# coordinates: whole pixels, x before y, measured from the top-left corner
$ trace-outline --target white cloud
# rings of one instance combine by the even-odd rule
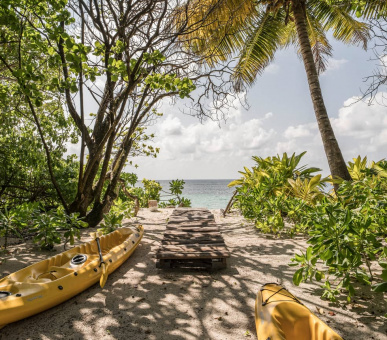
[[[243,122],[239,122],[239,115],[235,114],[228,119],[227,124],[222,124],[221,129],[218,122],[209,120],[201,124],[197,122],[184,127],[179,117],[170,115],[160,124],[156,131],[157,140],[156,143],[160,148],[160,159],[186,159],[193,158],[198,160],[210,157],[225,157],[247,155],[253,155],[259,150],[264,148],[267,143],[272,140],[275,134],[274,130],[266,130],[262,125],[262,119],[253,119]]]
[[[303,125],[293,126],[289,126],[286,130],[285,129],[284,136],[289,139],[295,138],[306,137],[311,136],[311,127],[305,124]]]
[[[270,74],[277,74],[279,72],[280,68],[277,64],[273,63],[269,64],[265,69],[265,73]]]
[[[339,110],[338,117],[331,119],[332,125],[339,135],[351,137],[357,140],[362,140],[371,146],[375,146],[379,147],[387,145],[387,109],[385,106],[377,104],[369,105],[355,97],[353,97],[344,102],[344,106]],[[381,101],[385,93],[378,93],[376,96],[376,101]]]
[[[182,134],[183,126],[179,118],[175,117],[171,115],[168,115],[165,120],[164,120],[160,123],[159,132],[160,136],[164,137],[167,136],[176,135],[180,135]]]
[[[349,61],[345,59],[340,59],[328,58],[327,61],[327,66],[326,71],[322,74],[326,74],[326,73],[331,71],[338,70],[345,64]]]

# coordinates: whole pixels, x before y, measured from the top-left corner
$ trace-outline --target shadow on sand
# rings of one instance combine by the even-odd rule
[[[230,223],[228,218],[218,220],[226,243],[232,255],[229,261],[227,269],[211,272],[196,270],[160,270],[155,268],[155,253],[163,236],[167,215],[155,214],[151,220],[141,217],[137,220],[146,228],[144,238],[133,255],[109,277],[106,285],[103,290],[96,284],[77,296],[60,305],[37,315],[6,326],[0,333],[0,339],[151,339],[155,340],[212,339],[234,340],[239,339],[256,339],[254,313],[255,295],[262,284],[269,282],[276,282],[285,285],[309,307],[316,306],[326,309],[328,304],[317,297],[315,290],[317,286],[310,284],[299,287],[291,287],[293,268],[287,265],[296,250],[306,246],[302,240],[289,240],[285,242],[263,237],[253,227],[239,223]],[[334,317],[320,316],[325,321],[330,321],[329,325],[343,335],[345,339],[385,339],[387,326],[379,319],[380,313],[375,311],[372,319],[362,320],[369,317],[365,311],[373,308],[371,301],[364,299],[361,306],[363,313],[358,314],[356,321],[343,309],[330,306],[336,315],[341,315],[353,323],[337,323]],[[41,259],[44,255],[35,256],[29,248],[29,257],[21,255],[8,260],[7,266],[18,268]],[[386,310],[386,302],[378,300],[379,310]],[[366,326],[355,327],[364,321]]]

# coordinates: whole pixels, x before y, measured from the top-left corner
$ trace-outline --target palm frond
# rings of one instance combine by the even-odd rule
[[[273,60],[275,52],[281,47],[281,43],[286,26],[285,25],[285,15],[283,11],[279,11],[275,14],[264,11],[260,11],[250,25],[246,27],[247,38],[244,47],[238,56],[238,62],[234,70],[233,76],[234,86],[237,91],[241,90],[243,83],[251,86],[254,82],[258,74],[262,73],[266,66]]]
[[[322,73],[326,70],[327,62],[327,57],[332,56],[332,47],[329,42],[326,36],[324,29],[322,26],[320,21],[316,19],[313,15],[313,11],[307,9],[306,16],[306,20],[309,38],[316,67],[318,74]]]
[[[345,8],[346,11],[351,12],[351,14],[356,14],[357,16],[361,16],[366,19],[374,19],[387,16],[387,1],[383,0],[361,1],[359,0],[355,2],[352,0],[336,0],[336,5],[339,5]]]
[[[369,25],[363,22],[356,20],[348,9],[340,3],[333,2],[332,4],[325,1],[312,0],[308,2],[309,11],[314,14],[313,15],[322,25],[324,31],[332,30],[333,36],[338,40],[348,44],[362,45],[363,48],[366,49],[368,40],[370,39],[370,35],[369,31],[370,29]]]
[[[237,51],[243,48],[246,35],[241,29],[256,12],[256,7],[253,1],[239,0],[196,0],[188,2],[185,6],[177,8],[175,16],[175,21],[176,29],[186,32],[180,36],[180,40],[188,49],[197,54],[205,57],[208,64],[212,66],[221,61],[227,60],[231,56]]]
[[[280,45],[285,48],[290,46],[293,45],[298,49],[299,46],[295,24],[294,22],[289,22],[283,30],[283,33],[281,38]]]

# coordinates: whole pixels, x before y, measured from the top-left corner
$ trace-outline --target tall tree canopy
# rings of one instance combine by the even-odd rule
[[[68,212],[79,212],[92,227],[99,222],[117,196],[120,175],[130,155],[142,152],[153,154],[158,151],[146,145],[148,137],[143,129],[158,117],[157,107],[164,98],[188,98],[193,90],[199,97],[191,107],[197,115],[204,115],[210,99],[220,110],[232,97],[232,87],[223,76],[231,71],[226,63],[215,70],[209,70],[204,66],[202,57],[185,50],[181,46],[185,36],[199,29],[203,23],[203,18],[176,27],[176,6],[180,2],[163,0],[139,0],[135,1],[113,0],[96,1],[74,0],[34,0],[4,0],[0,5],[1,36],[0,53],[0,87],[1,109],[4,110],[7,100],[17,98],[22,102],[24,114],[36,128],[47,163],[52,183],[61,202]],[[64,185],[58,181],[55,169],[56,159],[53,151],[59,146],[57,128],[53,125],[49,127],[46,122],[58,119],[47,107],[56,101],[57,112],[64,110],[63,117],[75,130],[80,140],[79,168],[76,194],[70,201],[64,193]]]
[[[213,66],[225,60],[236,58],[236,63],[232,76],[235,88],[240,91],[243,85],[252,85],[257,77],[274,58],[276,51],[294,44],[304,63],[315,113],[332,176],[349,180],[351,179],[328,117],[319,82],[318,75],[326,69],[327,57],[332,55],[332,48],[327,38],[327,32],[331,31],[334,38],[345,43],[359,45],[366,48],[369,37],[369,28],[367,24],[354,18],[353,14],[372,16],[385,8],[385,2],[377,1],[373,2],[372,7],[368,2],[360,1],[308,0],[274,0],[270,1],[234,0],[209,0],[191,2],[182,7],[180,17],[183,22],[188,17],[191,23],[203,16],[207,23],[200,32],[192,34],[189,49],[205,57],[209,65]]]

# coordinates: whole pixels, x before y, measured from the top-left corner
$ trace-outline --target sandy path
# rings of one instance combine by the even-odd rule
[[[219,224],[226,243],[232,254],[227,269],[211,273],[203,271],[160,270],[155,268],[155,255],[164,231],[166,219],[172,211],[166,208],[153,213],[141,208],[137,221],[145,226],[144,238],[134,254],[114,273],[110,275],[103,290],[97,284],[66,302],[43,313],[9,325],[0,331],[0,339],[129,339],[140,340],[220,339],[224,340],[245,339],[255,339],[254,304],[256,294],[262,284],[269,282],[277,282],[285,285],[315,313],[317,306],[326,312],[319,316],[346,339],[387,339],[387,320],[381,316],[387,312],[387,302],[381,295],[371,301],[366,292],[345,310],[320,299],[314,290],[314,284],[304,284],[297,288],[291,284],[293,269],[287,265],[296,250],[305,248],[305,241],[301,239],[276,239],[263,236],[236,214],[222,219],[218,210],[213,210],[216,220]],[[52,254],[37,252],[30,244],[12,247],[13,255],[0,267],[1,277]],[[88,241],[88,237],[84,236],[82,241]],[[332,317],[328,311],[335,312]]]

